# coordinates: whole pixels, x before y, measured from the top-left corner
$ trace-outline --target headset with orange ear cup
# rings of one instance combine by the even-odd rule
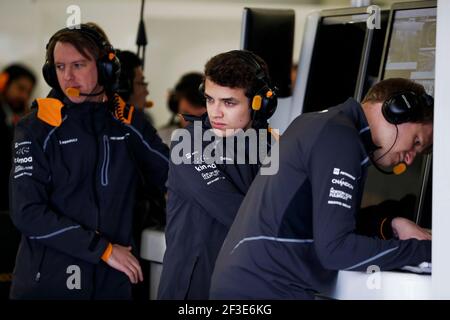
[[[425,93],[420,96],[411,91],[404,91],[406,92],[401,92],[393,96],[389,99],[384,102],[382,106],[382,113],[385,119],[390,123],[396,125],[402,124],[402,123],[418,121],[420,120],[422,116],[421,107],[429,108],[433,107],[434,103],[433,97]]]
[[[3,93],[9,80],[9,74],[7,72],[3,72],[1,73],[0,74],[0,93]]]
[[[252,66],[254,70],[255,76],[259,84],[258,88],[254,91],[253,96],[251,99],[251,108],[253,112],[253,120],[260,121],[266,121],[275,113],[278,101],[276,92],[277,90],[276,88],[271,86],[268,74],[266,72],[262,67],[257,60],[255,56],[252,52],[244,50],[236,50],[235,52],[248,64]]]
[[[432,96],[424,93],[420,96],[411,91],[406,91],[404,92],[400,92],[384,102],[382,106],[382,113],[386,121],[394,125],[399,125],[408,122],[420,121],[422,116],[421,108],[432,108],[434,105],[434,100]],[[396,175],[399,175],[403,173],[407,170],[407,165],[403,161],[394,166],[392,173]],[[381,169],[376,166],[377,169],[384,173]]]
[[[278,100],[276,93],[277,89],[271,87],[269,77],[250,51],[240,50],[234,50],[234,52],[240,56],[240,58],[253,67],[256,78],[260,85],[259,86],[252,95],[250,105],[253,114],[252,117],[253,121],[267,121],[276,111]],[[205,91],[204,80],[199,87],[199,92],[203,95]]]
[[[259,90],[261,93],[257,92],[253,97],[251,102],[251,106],[252,110],[257,111],[261,111],[269,108],[267,120],[274,113],[276,109],[277,99],[275,91],[269,88],[267,91],[265,87]],[[205,91],[205,86],[203,81],[199,86],[198,90],[200,94],[204,95]]]
[[[120,62],[116,56],[114,49],[105,38],[94,29],[86,25],[81,24],[79,29],[75,28],[72,29],[68,28],[64,28],[56,32],[50,39],[46,46],[47,50],[54,37],[60,33],[65,31],[78,32],[82,33],[84,35],[97,45],[100,50],[103,54],[96,60],[98,75],[98,83],[104,87],[108,88],[113,91],[117,89],[120,72]],[[42,72],[45,80],[49,86],[56,89],[60,89],[58,80],[57,78],[55,66],[46,59],[42,69]]]

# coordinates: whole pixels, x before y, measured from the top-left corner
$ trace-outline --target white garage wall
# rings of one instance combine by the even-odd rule
[[[280,1],[258,3],[253,1],[152,1],[146,0],[144,17],[149,44],[146,50],[146,63],[145,74],[150,83],[150,99],[155,102],[155,107],[150,110],[157,127],[165,124],[170,117],[166,107],[166,93],[176,82],[183,73],[190,71],[202,71],[204,63],[212,56],[223,51],[239,48],[242,9],[246,6],[254,7],[291,8],[296,9],[296,37],[293,60],[298,60],[304,21],[307,14],[313,10],[323,8],[316,5],[294,5]],[[118,48],[136,51],[135,43],[140,7],[140,0],[80,0],[76,1],[70,0],[9,0],[0,2],[0,68],[11,62],[19,61],[24,62],[34,70],[40,77],[35,96],[45,96],[49,89],[41,76],[41,67],[44,61],[45,45],[52,34],[58,29],[64,27],[68,16],[66,12],[67,6],[75,4],[81,8],[81,22],[94,21],[104,28],[114,46]]]
[[[448,245],[450,242],[450,199],[448,195],[450,188],[450,173],[449,166],[450,150],[449,143],[450,129],[449,125],[450,121],[450,110],[449,106],[450,94],[449,90],[450,74],[450,63],[448,58],[450,54],[450,44],[448,40],[450,36],[450,1],[446,0],[438,0],[437,23],[436,56],[435,98],[433,164],[433,213],[432,224],[433,234],[432,251],[433,271],[432,280],[434,299],[450,299],[450,275],[449,271],[450,259]]]

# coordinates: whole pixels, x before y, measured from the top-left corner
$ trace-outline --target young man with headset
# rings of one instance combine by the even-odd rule
[[[163,189],[167,177],[168,161],[168,151],[155,132],[137,109],[125,103],[115,92],[120,65],[108,40],[91,24],[83,24],[78,28],[65,28],[55,33],[47,43],[46,61],[43,67],[45,81],[53,88],[48,97],[34,101],[35,110],[17,124],[13,148],[14,165],[11,174],[11,218],[22,234],[21,244],[18,252],[10,297],[16,299],[131,299],[131,284],[143,280],[140,266],[132,252],[132,214],[137,165],[149,181]]]
[[[433,122],[433,102],[422,86],[409,80],[396,78],[382,81],[371,88],[361,105],[351,98],[342,104],[321,112],[303,114],[293,121],[280,141],[280,168],[277,175],[269,176],[258,175],[243,202],[217,259],[212,281],[210,294],[212,299],[311,299],[334,281],[338,270],[366,271],[369,266],[376,265],[382,270],[389,270],[408,265],[416,265],[431,259],[431,235],[407,219],[383,217],[384,212],[380,212],[380,217],[373,227],[377,229],[379,237],[364,236],[358,229],[359,212],[367,170],[371,162],[376,166],[388,167],[395,166],[394,170],[400,172],[410,165],[418,154],[428,151],[432,144]],[[388,233],[395,236],[388,239]]]
[[[247,51],[234,50],[214,56],[205,65],[205,79],[200,89],[203,93],[206,100],[207,111],[200,120],[189,125],[186,130],[191,150],[180,155],[185,160],[196,159],[178,164],[174,163],[175,150],[181,142],[175,135],[172,145],[172,152],[168,182],[168,192],[166,238],[167,247],[163,262],[163,268],[158,295],[158,299],[207,299],[209,295],[210,280],[218,252],[242,201],[259,168],[260,163],[242,162],[236,161],[240,155],[235,153],[225,161],[218,160],[230,155],[224,151],[232,144],[239,132],[255,129],[267,133],[267,121],[275,111],[277,103],[277,96],[271,87],[266,64],[261,58]],[[205,132],[211,133],[215,154],[214,161],[205,156],[207,149],[211,147],[211,140],[201,138]],[[262,139],[254,151],[256,154],[261,147],[267,147],[268,139]],[[242,153],[251,153],[247,143]],[[201,134],[197,135],[195,126],[201,126]],[[175,132],[184,132],[182,128]]]

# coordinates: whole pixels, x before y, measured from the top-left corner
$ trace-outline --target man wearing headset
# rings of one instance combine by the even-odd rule
[[[2,155],[0,157],[0,210],[9,210],[8,189],[9,174],[11,167],[11,145],[13,138],[14,127],[17,123],[28,111],[28,104],[33,90],[36,84],[36,78],[32,71],[23,65],[17,64],[12,64],[5,68],[0,74],[0,147]]]
[[[190,72],[183,75],[178,81],[173,90],[169,90],[167,106],[172,115],[167,125],[159,129],[158,132],[164,142],[169,145],[173,131],[179,128],[185,128],[189,123],[180,115],[187,114],[192,116],[199,117],[206,112],[206,103],[203,94],[198,89],[204,79],[203,74],[198,72]]]
[[[136,198],[134,206],[133,229],[134,241],[136,245],[135,251],[138,255],[141,248],[140,244],[142,231],[147,228],[163,228],[165,224],[165,195],[158,187],[152,186],[140,179],[136,188]],[[142,61],[135,53],[125,50],[116,50],[117,57],[119,58],[121,67],[117,92],[127,103],[136,107],[143,111],[146,107],[147,101],[146,99],[149,93],[146,82],[142,65]],[[148,300],[150,291],[150,281],[145,281],[132,286],[133,296],[133,300]],[[137,257],[142,269],[144,278],[148,278],[150,269],[150,261]],[[147,114],[146,115],[147,120],[151,122]]]
[[[83,24],[78,28],[65,28],[54,34],[47,45],[46,61],[43,68],[44,79],[53,88],[48,98],[38,99],[34,102],[35,110],[17,124],[13,146],[14,165],[11,174],[11,218],[22,234],[21,244],[18,252],[10,297],[15,299],[131,299],[131,284],[142,280],[142,272],[138,262],[132,252],[132,214],[136,176],[136,167],[140,166],[145,177],[154,184],[163,188],[167,177],[168,161],[168,151],[155,132],[137,109],[124,103],[114,92],[120,65],[108,40],[91,24]]]
[[[178,129],[172,143],[171,160],[169,171],[166,236],[167,249],[165,253],[158,295],[158,299],[207,299],[209,295],[210,279],[218,252],[242,201],[259,168],[259,163],[240,163],[236,161],[237,154],[226,163],[220,161],[208,162],[207,148],[211,146],[211,140],[201,138],[205,132],[211,133],[215,155],[214,159],[223,158],[228,154],[222,146],[229,148],[239,132],[259,129],[267,133],[267,121],[274,112],[277,104],[276,96],[271,88],[266,64],[261,58],[247,51],[234,50],[214,56],[205,65],[205,79],[201,89],[206,100],[207,111],[200,120],[190,124],[186,129]],[[176,135],[180,132],[185,132],[193,149],[182,153],[183,160],[196,159],[195,161],[178,164],[173,162],[178,144],[185,142]],[[265,95],[260,109],[256,111],[250,107],[252,100]],[[267,145],[267,138],[262,143],[254,152]],[[196,134],[196,125],[201,127],[201,135]],[[248,144],[243,153],[250,153]]]
[[[145,80],[144,72],[142,66],[142,60],[134,53],[126,50],[120,51],[118,49],[117,55],[121,63],[121,70],[119,78],[119,86],[118,91],[121,97],[130,104],[135,106],[141,110],[146,108],[147,101],[146,99],[149,94],[148,88],[148,84]]]
[[[382,211],[376,227],[379,237],[364,236],[358,229],[359,211],[368,166],[372,163],[377,166],[389,167],[394,166],[396,171],[412,163],[416,155],[428,151],[432,143],[433,121],[433,107],[432,98],[427,96],[423,87],[409,80],[396,78],[382,81],[371,88],[361,105],[351,98],[342,104],[325,111],[303,114],[293,121],[280,141],[280,168],[277,175],[269,176],[258,175],[243,202],[217,259],[212,281],[210,294],[212,299],[311,299],[334,281],[338,270],[366,271],[368,267],[374,265],[385,271],[408,265],[415,265],[431,260],[431,237],[426,231],[404,218],[385,218]],[[388,233],[395,236],[388,239]]]

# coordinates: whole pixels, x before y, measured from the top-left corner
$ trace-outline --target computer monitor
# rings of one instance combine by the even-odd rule
[[[274,9],[244,8],[243,17],[241,41],[241,48],[255,53],[265,60],[268,66],[272,84],[278,88],[278,96],[282,98],[291,96],[292,92],[291,87],[291,74],[293,50],[293,45],[295,25],[295,11],[288,9]]]
[[[301,113],[319,111],[340,104],[350,97],[354,97],[359,100],[369,86],[377,80],[383,48],[389,12],[385,10],[380,11],[380,29],[373,30],[366,27],[369,16],[366,6],[362,8],[348,8],[332,10],[324,10],[310,15],[307,20],[299,62],[299,73],[294,95],[292,109],[292,119]]]
[[[380,73],[380,80],[397,77],[409,78],[423,85],[428,93],[433,95],[434,89],[435,46],[436,36],[436,1],[415,1],[417,2],[399,3],[392,6],[389,25]],[[369,170],[362,205],[363,207],[381,202],[388,199],[400,200],[406,198],[413,202],[405,206],[415,208],[406,214],[406,217],[426,227],[431,227],[431,197],[426,197],[427,193],[431,196],[431,156],[418,156],[412,166],[403,174],[399,176],[385,176],[372,167]]]
[[[381,71],[381,78],[383,79],[399,77],[411,79],[423,85],[430,95],[434,95],[435,54],[436,32],[436,14],[437,10],[435,1],[421,1],[418,3],[403,3],[392,6],[392,21],[388,38],[387,52],[383,67]]]

